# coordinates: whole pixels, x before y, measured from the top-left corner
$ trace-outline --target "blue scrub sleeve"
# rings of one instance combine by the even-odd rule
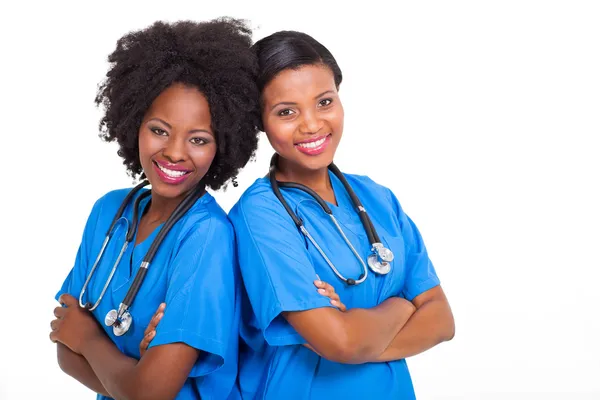
[[[87,277],[88,272],[88,268],[91,268],[91,264],[89,263],[90,257],[96,257],[97,255],[90,254],[91,252],[94,239],[94,233],[98,219],[101,213],[101,202],[103,198],[99,198],[94,205],[86,223],[83,233],[81,242],[76,256],[74,265],[70,272],[63,283],[61,288],[54,297],[57,301],[62,294],[67,293],[78,299],[79,299],[80,292]]]
[[[396,215],[399,221],[405,245],[406,261],[405,260],[406,275],[404,287],[402,290],[402,296],[410,301],[424,292],[440,284],[440,282],[433,265],[429,258],[426,248],[420,233],[412,220],[403,211],[397,199],[393,193],[389,191]]]
[[[245,287],[257,321],[258,327],[263,333],[268,344],[272,346],[281,346],[307,343],[280,314],[284,312],[302,311],[324,307],[331,307],[328,298],[319,294],[313,283],[317,277],[303,237],[283,207],[272,193],[262,193],[241,199],[237,206],[233,208],[230,217],[235,227],[239,262]]]
[[[165,303],[166,307],[164,315],[157,328],[156,335],[149,347],[181,342],[202,351],[190,374],[190,377],[204,376],[219,369],[225,361],[227,346],[234,325],[236,296],[235,257],[235,246],[233,229],[228,221],[220,221],[212,218],[196,228],[181,242],[170,266],[170,274]]]

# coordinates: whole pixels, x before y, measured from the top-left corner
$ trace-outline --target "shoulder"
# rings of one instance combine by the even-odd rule
[[[392,194],[391,190],[385,186],[376,182],[369,177],[365,175],[351,174],[343,173],[345,177],[354,190],[363,192],[367,192],[381,199],[389,200]]]
[[[197,201],[183,218],[180,233],[180,240],[190,236],[207,238],[217,237],[221,240],[231,240],[234,236],[233,228],[225,212],[210,193],[207,192]]]
[[[133,188],[123,188],[119,189],[116,189],[108,192],[96,200],[92,210],[92,215],[109,214],[115,214],[127,196]],[[144,190],[148,189],[140,190],[140,195]]]
[[[236,204],[231,209],[229,213],[229,218],[234,224],[240,219],[250,216],[260,216],[267,210],[277,210],[282,207],[277,198],[274,194],[269,182],[268,178],[259,178],[244,192]]]
[[[119,188],[121,189],[116,189],[108,192],[101,197],[98,201],[104,204],[111,204],[115,203],[120,205],[125,198],[131,191],[134,188]],[[140,192],[141,194],[143,190],[148,190],[146,189],[141,189]]]

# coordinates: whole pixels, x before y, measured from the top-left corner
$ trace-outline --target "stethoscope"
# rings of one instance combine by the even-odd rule
[[[135,199],[133,206],[133,218],[131,223],[122,215],[130,200],[144,187],[150,183],[145,180],[132,189],[127,195],[120,206],[109,227],[100,251],[84,284],[79,297],[79,305],[91,311],[97,308],[106,292],[123,255],[135,236],[138,224],[139,205],[142,200],[150,195],[151,191],[143,193]],[[124,299],[120,304],[118,310],[114,309],[108,312],[105,318],[105,326],[113,326],[113,333],[117,336],[122,336],[129,330],[134,318],[129,311],[138,293],[152,260],[164,238],[175,223],[193,206],[196,201],[205,191],[203,185],[199,185],[189,193],[176,208],[161,228],[144,257],[132,283]],[[119,225],[124,220],[127,231],[125,242],[122,247],[99,297],[95,303],[83,303],[83,296],[111,238]]]
[[[366,280],[368,273],[367,266],[341,228],[328,205],[315,191],[301,184],[290,182],[281,182],[276,180],[275,173],[278,155],[276,152],[271,159],[269,175],[271,186],[274,193],[301,232],[316,248],[337,277],[349,285],[358,285]],[[287,188],[298,189],[312,196],[330,218],[348,246],[363,267],[363,272],[358,279],[345,278],[338,270],[326,255],[322,249],[306,229],[302,220],[293,211],[281,193],[280,188]],[[362,204],[341,172],[332,162],[328,168],[341,182],[346,190],[359,216],[370,242],[372,254],[367,257],[368,266],[374,273],[382,275],[388,274],[391,269],[391,262],[394,257],[393,252],[382,244],[373,224]]]

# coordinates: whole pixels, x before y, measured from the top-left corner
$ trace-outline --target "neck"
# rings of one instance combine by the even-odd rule
[[[287,160],[280,157],[278,159],[276,173],[276,177],[279,181],[286,182],[295,182],[306,186],[318,192],[325,190],[331,190],[332,186],[329,177],[327,167],[315,170],[306,169],[294,164]]]
[[[171,215],[177,207],[191,191],[186,192],[175,198],[167,198],[159,195],[152,191],[150,207],[144,217],[146,218],[148,223],[164,223]]]

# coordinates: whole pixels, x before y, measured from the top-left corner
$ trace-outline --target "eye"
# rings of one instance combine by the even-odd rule
[[[284,109],[279,111],[277,114],[278,116],[283,117],[290,116],[294,114],[294,111],[288,108],[289,109]]]
[[[199,137],[195,137],[195,138],[190,139],[190,142],[195,145],[204,145],[209,143],[209,141],[203,138]]]
[[[150,128],[153,133],[159,136],[166,136],[169,134],[164,130],[160,128],[154,127],[152,128]]]
[[[328,98],[326,99],[324,99],[320,100],[318,105],[321,107],[325,107],[331,104],[332,103],[332,99]]]

